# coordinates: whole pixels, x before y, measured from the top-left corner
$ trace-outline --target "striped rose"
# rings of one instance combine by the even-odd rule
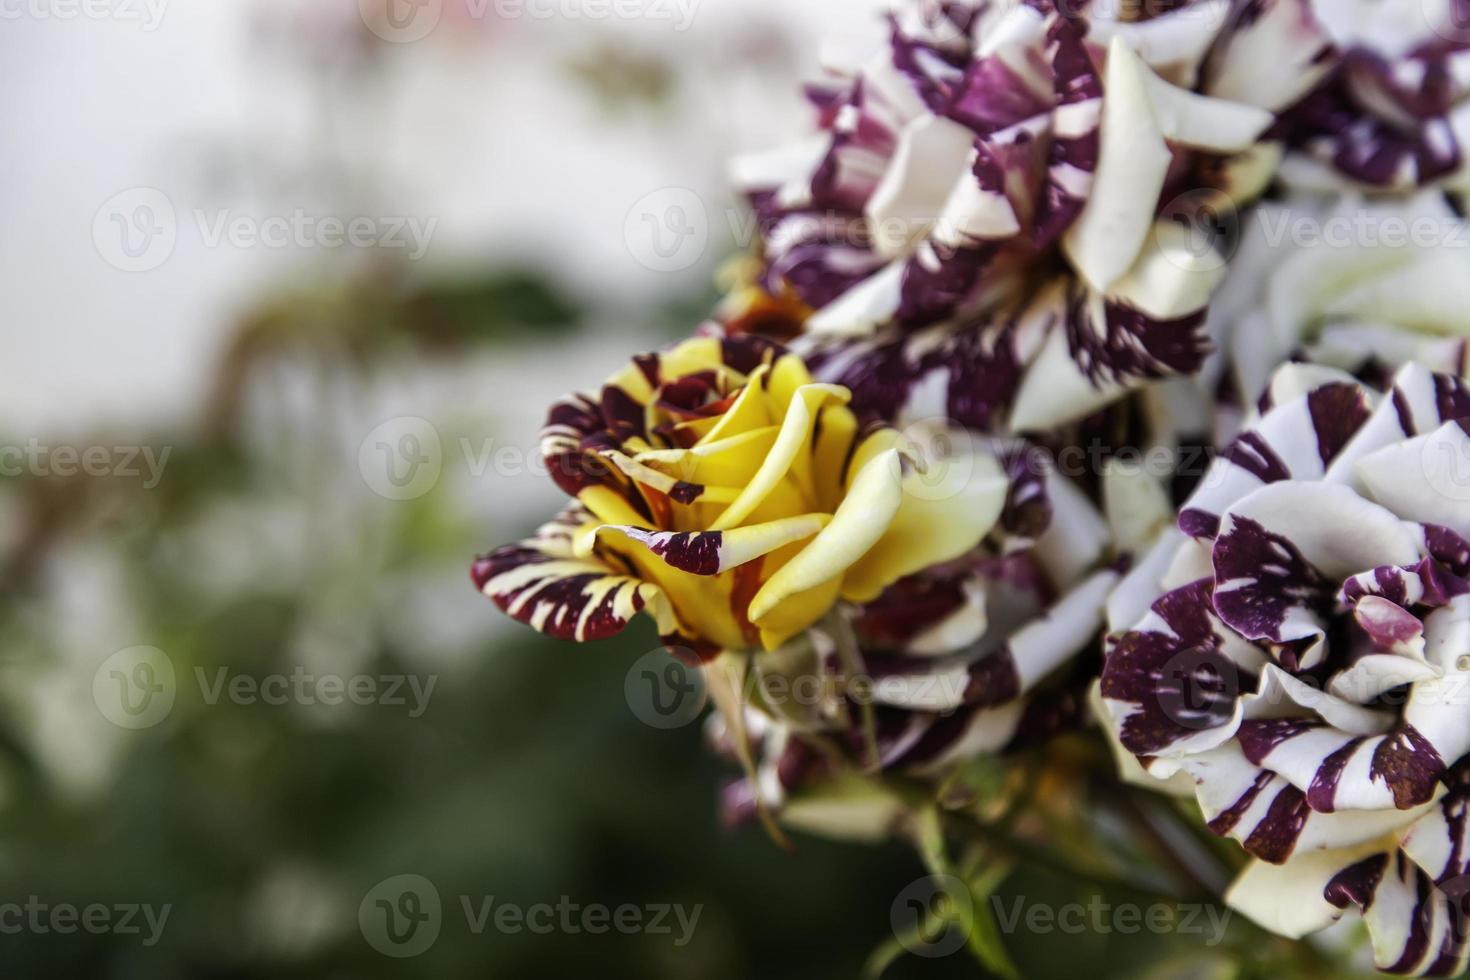
[[[1470,137],[1470,5],[1461,0],[1254,0],[1244,8],[1258,38],[1257,50],[1274,52],[1275,57],[1258,63],[1239,79],[1238,92],[1244,98],[1272,99],[1282,117],[1272,136],[1287,146],[1281,177],[1297,188],[1336,191],[1352,189],[1402,193],[1429,186],[1464,191],[1470,184],[1466,147]],[[1312,86],[1303,93],[1297,83],[1310,77]],[[1286,105],[1285,95],[1299,96]]]
[[[594,394],[575,395],[553,406],[541,444],[554,481],[576,502],[531,539],[493,552],[474,563],[475,584],[512,617],[556,638],[587,642],[619,633],[638,612],[650,613],[668,644],[706,659],[724,650],[776,649],[823,617],[840,600],[870,602],[903,577],[970,552],[991,529],[1006,501],[1008,480],[994,459],[957,453],[938,459],[890,427],[862,431],[842,386],[814,382],[801,358],[759,338],[698,337],[662,353],[638,357]]]
[[[1190,788],[1211,831],[1238,841],[1254,859],[1229,892],[1228,902],[1267,928],[1295,938],[1323,928],[1354,907],[1367,922],[1379,968],[1402,974],[1452,975],[1466,964],[1464,897],[1470,864],[1470,723],[1470,388],[1460,379],[1410,364],[1383,394],[1327,368],[1291,364],[1273,376],[1259,417],[1224,451],[1179,515],[1178,526],[1129,574],[1110,601],[1110,620],[1123,629],[1111,638],[1099,689],[1105,725],[1148,775]]]
[[[1257,57],[1258,34],[1237,28],[1224,1],[1165,5],[1149,20],[1098,2],[1078,11],[1048,2],[908,3],[899,3],[885,48],[858,64],[835,67],[829,81],[809,90],[820,124],[801,144],[736,162],[735,179],[754,205],[760,231],[758,283],[728,313],[733,322],[776,301],[800,323],[814,368],[829,381],[882,377],[882,397],[913,415],[943,408],[956,423],[989,431],[1036,431],[1081,418],[1147,381],[1196,371],[1207,351],[1202,321],[1223,264],[1209,245],[1186,231],[1201,214],[1253,198],[1271,178],[1277,157],[1257,142],[1275,118],[1267,109],[1216,96],[1217,84],[1232,81],[1218,52],[1243,60]]]

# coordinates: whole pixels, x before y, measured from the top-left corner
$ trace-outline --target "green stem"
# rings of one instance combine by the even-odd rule
[[[944,819],[938,808],[931,805],[920,812],[916,828],[916,842],[922,858],[931,875],[947,877],[962,883],[968,894],[968,901],[954,903],[953,916],[973,955],[987,970],[1007,980],[1020,980],[1020,974],[1007,952],[1000,929],[988,900],[990,896],[1010,874],[1012,863],[1004,858],[992,862],[976,875],[970,867],[956,868],[949,860],[944,838]]]
[[[1047,850],[1014,837],[982,822],[960,814],[949,814],[949,823],[956,833],[978,837],[1013,860],[1045,871],[1059,878],[1076,881],[1100,889],[1122,892],[1149,902],[1177,903],[1182,896],[1168,894],[1122,877],[1077,866],[1055,857]]]
[[[824,621],[825,630],[833,641],[847,681],[868,676],[856,636],[840,606],[833,609]],[[877,739],[876,716],[871,697],[863,697],[858,705],[865,748],[867,756],[866,765],[869,772],[875,773],[881,770],[881,756]]]

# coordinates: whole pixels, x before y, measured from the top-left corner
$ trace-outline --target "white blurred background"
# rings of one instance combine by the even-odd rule
[[[269,244],[210,234],[240,219],[261,236],[270,217],[417,219],[433,231],[414,275],[446,278],[506,258],[545,265],[613,317],[708,278],[725,243],[723,163],[734,151],[762,147],[797,132],[806,114],[796,84],[817,70],[817,37],[873,35],[878,25],[850,0],[33,0],[0,2],[0,115],[6,220],[0,226],[0,266],[9,310],[0,355],[13,368],[0,396],[3,430],[48,439],[78,437],[102,422],[121,428],[178,424],[196,409],[230,324],[266,290],[332,276],[352,250]],[[676,273],[651,272],[629,251],[624,222],[637,201],[663,188],[689,188],[710,204],[713,242],[699,263]],[[143,233],[133,221],[137,187],[160,191],[175,209],[176,244],[158,268],[132,273],[110,265],[94,238]]]

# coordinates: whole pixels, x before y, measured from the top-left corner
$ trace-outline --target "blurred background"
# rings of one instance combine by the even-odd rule
[[[3,203],[0,255],[8,322],[0,333],[0,637],[0,970],[8,977],[567,977],[854,977],[891,936],[891,905],[924,869],[904,845],[842,846],[800,836],[788,855],[757,830],[720,827],[717,793],[731,773],[702,749],[699,724],[654,728],[624,691],[630,668],[657,644],[645,626],[616,643],[576,649],[543,640],[499,615],[468,582],[472,556],[525,534],[561,504],[536,462],[536,434],[547,404],[568,389],[594,385],[630,355],[686,334],[712,306],[718,265],[750,241],[745,217],[725,189],[725,160],[798,134],[806,120],[797,85],[817,71],[819,37],[854,44],[881,36],[875,1],[801,0],[8,0],[0,6]],[[665,934],[478,928],[464,909],[499,903],[700,907],[687,943]],[[1032,976],[1085,964],[1094,975],[1132,976],[1166,951],[1131,936],[1037,936],[1012,943]],[[384,889],[406,874],[430,883],[442,905],[437,936],[405,957],[365,925]],[[976,976],[964,955],[894,961],[884,976]],[[1064,887],[1038,871],[1006,887],[1035,897]]]

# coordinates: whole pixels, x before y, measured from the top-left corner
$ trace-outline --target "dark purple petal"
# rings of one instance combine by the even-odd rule
[[[1137,755],[1152,755],[1191,735],[1222,725],[1232,716],[1242,683],[1242,670],[1222,652],[1212,616],[1209,581],[1200,581],[1165,594],[1152,608],[1172,632],[1136,629],[1113,639],[1102,674],[1102,694],[1105,699],[1126,703],[1135,709],[1123,720],[1119,733],[1122,743]]]
[[[1379,745],[1373,757],[1370,774],[1374,780],[1386,783],[1392,790],[1396,806],[1400,809],[1409,809],[1432,800],[1439,779],[1445,771],[1445,764],[1434,747],[1411,725],[1406,724]]]
[[[1306,560],[1291,541],[1267,530],[1255,520],[1235,516],[1231,525],[1216,541],[1213,556],[1217,583],[1233,583],[1228,591],[1215,590],[1214,604],[1222,620],[1242,636],[1257,641],[1286,642],[1282,628],[1290,612],[1298,608],[1324,620],[1334,609],[1337,586]]]
[[[1002,321],[981,323],[961,328],[938,327],[918,333],[889,330],[872,339],[827,341],[802,349],[811,370],[819,380],[840,384],[853,391],[852,407],[862,420],[901,424],[942,414],[955,424],[980,431],[999,430],[1005,411],[1021,377],[1012,324]]]
[[[576,558],[572,550],[572,534],[588,517],[576,506],[541,528],[534,538],[495,551],[476,560],[471,570],[475,585],[509,616],[554,638],[584,642],[607,638],[622,632],[632,617],[659,593],[658,588],[626,575],[595,558]]]
[[[1201,310],[1179,318],[1160,320],[1120,301],[1104,301],[1104,323],[1096,323],[1089,292],[1077,281],[1069,298],[1066,317],[1066,333],[1070,351],[1080,370],[1097,386],[1106,382],[1121,383],[1131,379],[1154,379],[1195,372],[1209,353],[1210,345],[1204,330],[1205,311]]]

